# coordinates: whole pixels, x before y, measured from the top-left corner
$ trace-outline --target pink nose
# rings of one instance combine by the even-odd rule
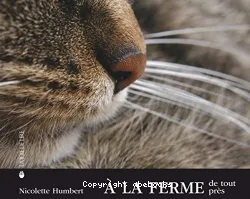
[[[115,81],[116,85],[116,89],[115,92],[118,92],[122,90],[127,87],[139,78],[143,73],[145,69],[146,63],[146,57],[145,55],[141,53],[142,54],[131,55],[128,57],[122,60],[117,64],[111,67],[111,75]]]

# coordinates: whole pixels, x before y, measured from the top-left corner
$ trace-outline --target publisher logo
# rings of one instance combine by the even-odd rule
[[[23,177],[25,176],[23,171],[20,171],[19,174],[19,178],[21,179],[25,178]]]

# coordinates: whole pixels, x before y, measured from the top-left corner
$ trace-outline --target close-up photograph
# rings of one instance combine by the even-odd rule
[[[91,172],[96,181],[100,180],[93,172],[102,172],[102,176],[107,172],[127,172],[133,182],[137,182],[129,172],[139,173],[145,171],[143,180],[148,175],[150,181],[163,178],[150,179],[148,172],[156,172],[159,177],[161,172],[183,172],[187,171],[194,172],[228,170],[227,175],[246,177],[250,172],[250,0],[0,0],[0,167],[3,172],[14,172],[17,179],[21,172],[24,181],[29,172],[65,172]],[[110,179],[106,176],[102,180],[106,180],[108,186],[104,188],[102,193],[113,192]],[[206,187],[213,178],[206,177],[204,192],[210,196],[210,191]],[[132,193],[140,193],[139,187],[135,183]],[[181,189],[182,185],[179,178],[173,178]],[[221,180],[222,195],[231,191],[224,189]],[[17,194],[33,194],[22,189]],[[186,177],[187,182],[195,179]],[[152,191],[145,190],[146,194],[152,193]],[[211,188],[217,186],[211,182]]]

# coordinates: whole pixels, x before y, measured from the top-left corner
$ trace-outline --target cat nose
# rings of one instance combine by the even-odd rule
[[[111,75],[115,82],[115,93],[116,93],[122,90],[127,87],[139,78],[143,73],[145,69],[146,63],[146,57],[145,55],[141,53],[142,54],[131,55],[123,59],[118,63],[115,65],[111,67]]]

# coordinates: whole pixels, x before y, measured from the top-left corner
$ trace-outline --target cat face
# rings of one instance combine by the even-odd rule
[[[0,113],[6,124],[2,131],[8,131],[27,124],[25,128],[30,126],[30,130],[50,129],[59,124],[73,122],[77,123],[81,121],[88,122],[93,122],[107,118],[113,114],[121,104],[116,101],[124,101],[126,94],[126,87],[140,76],[144,70],[146,59],[145,55],[146,49],[142,34],[129,3],[124,0],[60,0],[46,1],[24,0],[12,1],[8,0],[1,3],[0,17],[1,33],[0,39],[1,43],[1,65],[0,77],[2,82],[19,81],[18,84],[1,87]],[[8,113],[8,119],[4,116]]]

